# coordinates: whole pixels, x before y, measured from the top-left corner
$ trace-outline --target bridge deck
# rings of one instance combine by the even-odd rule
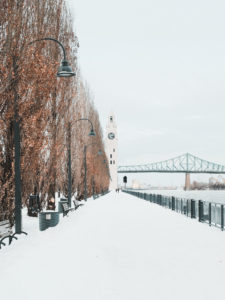
[[[197,173],[220,174],[225,174],[225,166],[223,165],[211,162],[205,160],[188,153],[186,153],[177,157],[163,161],[159,162],[146,164],[142,165],[124,166],[118,166],[118,173],[144,173],[148,172],[171,173]]]

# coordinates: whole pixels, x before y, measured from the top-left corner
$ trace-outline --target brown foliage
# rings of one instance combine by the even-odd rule
[[[0,213],[7,210],[12,223],[13,222],[14,200],[14,144],[13,140],[14,132],[14,118],[15,100],[18,105],[19,123],[20,121],[22,198],[24,204],[31,193],[38,192],[41,197],[42,207],[50,198],[55,197],[55,192],[60,189],[66,196],[67,192],[67,151],[69,140],[68,138],[71,132],[72,170],[72,186],[73,194],[77,192],[80,198],[83,194],[83,146],[91,141],[88,135],[90,128],[86,122],[73,122],[81,117],[91,119],[97,134],[95,141],[104,152],[101,129],[97,113],[92,103],[87,89],[83,85],[78,72],[76,63],[77,39],[72,29],[72,20],[69,12],[63,0],[1,0],[0,5],[0,134]],[[105,158],[105,154],[100,158],[96,157],[94,149],[88,152],[87,160],[88,170],[88,195],[92,193],[91,181],[95,180],[96,190],[102,188],[107,189],[109,181],[105,167],[102,162]],[[30,42],[44,37],[51,37],[61,41],[67,51],[67,55],[73,69],[77,70],[77,77],[57,79],[56,74],[62,55],[61,49],[53,41],[41,41],[29,45]]]

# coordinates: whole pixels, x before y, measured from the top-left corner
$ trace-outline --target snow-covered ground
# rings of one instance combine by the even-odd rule
[[[124,193],[117,194],[113,192],[95,200],[90,200],[82,207],[71,213],[69,217],[61,218],[60,223],[55,228],[51,228],[43,232],[38,232],[38,219],[24,216],[24,230],[28,232],[29,236],[22,236],[10,246],[0,250],[0,300],[50,300],[54,299],[77,300],[182,300],[188,299],[199,300],[225,299],[225,233],[166,209]]]

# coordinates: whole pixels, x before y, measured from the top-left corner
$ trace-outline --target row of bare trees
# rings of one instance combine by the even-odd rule
[[[84,145],[92,143],[87,153],[87,163],[88,175],[87,180],[88,196],[92,194],[94,182],[95,194],[108,188],[109,180],[106,158],[103,141],[102,132],[97,112],[91,99],[88,87],[84,84],[77,66],[77,58],[78,41],[73,31],[72,18],[64,0],[0,0],[0,7],[0,213],[8,210],[10,219],[13,220],[14,203],[14,147],[13,139],[14,135],[14,106],[16,100],[19,107],[18,111],[21,134],[21,163],[22,199],[24,204],[31,193],[35,192],[40,195],[43,207],[50,199],[55,197],[55,192],[60,190],[66,196],[68,192],[68,181],[67,177],[68,169],[68,143],[71,142],[72,164],[72,194],[76,194],[78,199],[82,199],[84,192],[84,180],[83,151]],[[76,77],[66,78],[56,78],[57,69],[62,58],[62,51],[56,44],[50,41],[42,41],[29,45],[30,41],[48,37],[59,40],[65,47],[69,61],[76,73]],[[87,118],[92,121],[96,135],[95,137],[89,137],[90,126],[88,122],[74,122],[81,118]],[[99,148],[104,153],[99,157],[97,153]]]

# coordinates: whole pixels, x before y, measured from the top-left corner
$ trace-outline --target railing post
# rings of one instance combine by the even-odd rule
[[[172,196],[172,210],[175,210],[175,197]]]
[[[191,218],[195,218],[196,217],[195,214],[195,200],[191,199]]]
[[[224,205],[221,205],[221,229],[223,232],[224,228]]]
[[[209,213],[209,226],[211,226],[211,203],[209,203],[209,209],[208,207]]]
[[[188,218],[188,213],[189,209],[188,211],[189,207],[188,206],[189,200],[187,198],[186,205],[186,214]]]
[[[203,203],[200,199],[198,202],[199,214],[199,222],[202,222],[203,218]]]

